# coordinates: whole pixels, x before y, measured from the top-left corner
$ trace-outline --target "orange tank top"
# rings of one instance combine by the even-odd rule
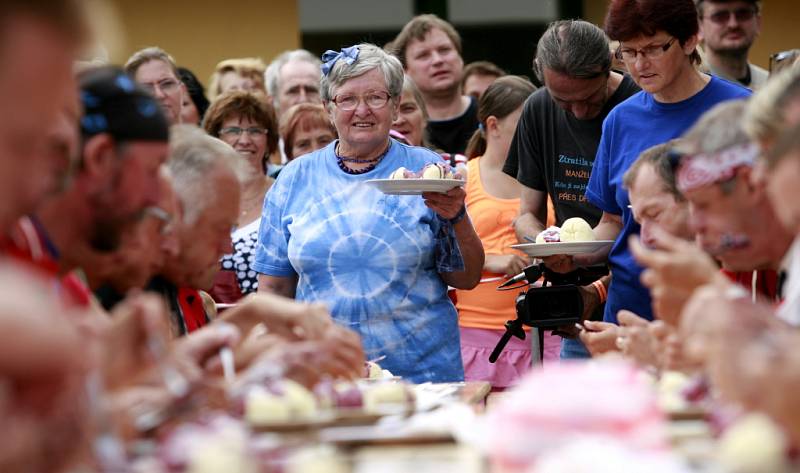
[[[481,179],[479,162],[481,158],[476,158],[469,161],[467,167],[468,173],[466,187],[466,197],[465,201],[468,213],[486,254],[491,255],[518,253],[509,247],[518,242],[511,224],[519,212],[520,199],[502,199],[489,195],[484,188]],[[459,324],[464,327],[487,329],[502,329],[506,321],[516,318],[515,301],[519,291],[497,291],[496,288],[506,279],[494,280],[505,275],[490,273],[484,270],[482,274],[482,282],[473,290],[457,290],[457,307],[459,315]]]

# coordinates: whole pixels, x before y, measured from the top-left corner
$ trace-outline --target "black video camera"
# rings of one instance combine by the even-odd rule
[[[587,285],[608,274],[607,265],[583,268],[567,273],[557,273],[545,267],[543,263],[525,268],[523,278],[529,282],[519,287],[526,287],[543,276],[542,287],[532,287],[526,291],[520,293],[516,300],[516,319],[507,321],[505,325],[506,331],[489,357],[489,362],[494,363],[512,336],[522,339],[526,338],[523,325],[539,328],[539,341],[540,355],[542,355],[544,330],[553,330],[563,326],[577,323],[581,321],[584,308],[579,286]],[[505,284],[497,288],[503,291]]]

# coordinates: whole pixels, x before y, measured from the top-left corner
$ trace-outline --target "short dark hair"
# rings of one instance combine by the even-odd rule
[[[424,14],[416,16],[405,25],[395,39],[386,45],[392,48],[387,51],[393,54],[399,58],[404,68],[407,66],[406,55],[406,51],[409,44],[412,40],[422,41],[429,32],[434,29],[438,29],[444,32],[449,38],[460,55],[462,54],[462,45],[460,35],[450,23],[440,18],[434,14]]]
[[[507,75],[507,73],[494,63],[487,61],[476,61],[470,63],[465,66],[462,73],[461,86],[463,88],[468,78],[473,75],[493,76],[497,78]]]
[[[232,90],[218,96],[210,105],[203,121],[203,127],[208,134],[218,138],[223,122],[231,116],[239,116],[246,117],[264,127],[267,131],[267,147],[266,154],[262,159],[262,166],[266,175],[269,154],[270,155],[277,149],[279,137],[277,120],[274,109],[263,94],[254,93],[240,90]]]
[[[699,18],[702,18],[703,12],[702,8],[705,3],[731,3],[737,1],[743,1],[751,4],[755,7],[756,13],[760,12],[760,6],[761,2],[758,0],[696,0],[696,6]]]
[[[178,68],[175,61],[171,55],[159,47],[147,47],[136,52],[128,58],[124,66],[126,73],[133,77],[134,77],[141,66],[153,60],[160,60],[169,66],[173,73],[175,79],[180,80]]]
[[[621,42],[630,40],[640,36],[653,36],[659,31],[665,31],[679,41],[682,46],[692,37],[697,35],[699,31],[699,24],[697,18],[697,11],[693,0],[611,0],[605,20],[605,30],[610,38]],[[689,59],[694,63],[699,64],[701,60],[699,53],[695,49]]]
[[[675,167],[673,160],[674,147],[679,142],[678,138],[652,147],[642,152],[636,160],[623,175],[623,186],[629,190],[633,185],[642,167],[647,164],[651,165],[658,176],[661,180],[665,189],[674,197],[676,201],[681,201],[685,200],[684,196],[679,191],[676,184]]]

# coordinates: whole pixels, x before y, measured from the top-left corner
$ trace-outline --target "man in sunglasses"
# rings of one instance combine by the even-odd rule
[[[748,62],[748,52],[760,31],[761,21],[758,0],[698,0],[697,5],[701,38],[704,44],[705,58],[709,71],[713,74],[741,84],[752,89],[757,88],[767,80],[768,74],[766,70]]]

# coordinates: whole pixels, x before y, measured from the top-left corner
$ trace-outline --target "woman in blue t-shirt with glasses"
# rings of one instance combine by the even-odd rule
[[[611,0],[606,19],[605,29],[610,39],[620,41],[616,54],[625,64],[633,79],[642,90],[613,109],[604,122],[602,135],[586,195],[589,201],[604,212],[595,230],[596,238],[616,240],[607,257],[613,274],[605,309],[604,322],[587,322],[580,338],[594,354],[615,349],[618,310],[627,309],[648,319],[653,319],[649,291],[640,283],[639,276],[642,270],[632,257],[628,248],[628,237],[639,233],[639,226],[633,219],[627,192],[622,185],[622,176],[642,151],[680,136],[705,112],[719,102],[748,96],[750,91],[742,87],[699,71],[700,57],[696,49],[698,42],[698,22],[693,0]],[[554,269],[565,271],[573,268],[574,260],[566,257],[554,264]],[[594,261],[580,260],[580,264],[593,263],[602,258],[595,256]]]
[[[386,179],[400,166],[415,171],[430,163],[443,163],[440,156],[424,148],[404,145],[390,138],[389,131],[398,110],[404,75],[400,61],[374,45],[363,44],[323,55],[322,96],[340,138],[324,148],[293,160],[284,168],[265,200],[254,267],[260,274],[259,291],[268,290],[301,300],[327,303],[334,320],[360,333],[368,358],[384,356],[381,366],[414,382],[463,380],[463,374],[456,309],[447,296],[447,287],[472,288],[478,283],[484,260],[482,245],[465,213],[463,188],[454,188],[445,194],[385,195],[364,182],[373,179]]]

